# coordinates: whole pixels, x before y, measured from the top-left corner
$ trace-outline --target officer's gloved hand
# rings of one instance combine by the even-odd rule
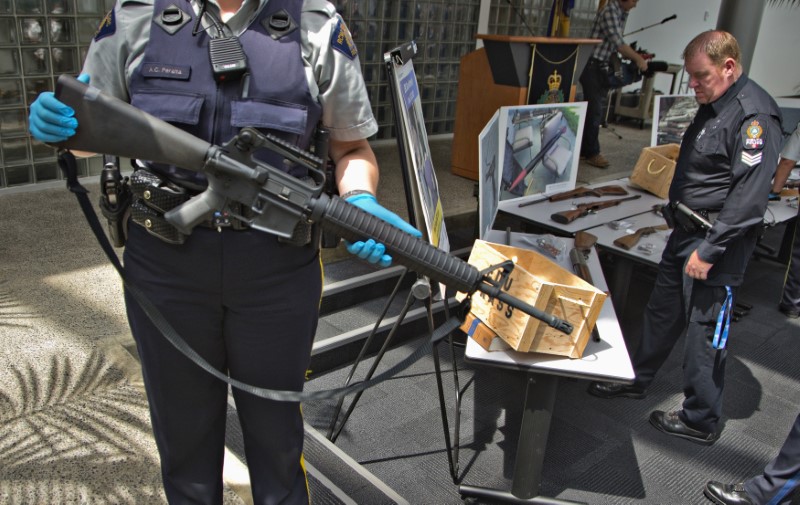
[[[347,202],[363,210],[416,237],[422,237],[421,232],[413,227],[397,215],[379,204],[375,196],[367,193],[362,193],[350,197],[346,199]],[[366,260],[371,263],[386,267],[390,266],[392,262],[391,256],[385,253],[385,246],[372,239],[365,241],[359,241],[354,243],[346,242],[348,252]]]
[[[29,119],[29,130],[32,136],[38,140],[47,143],[55,143],[63,141],[74,135],[78,126],[77,120],[74,116],[74,110],[54,97],[54,92],[42,92],[31,105]],[[77,79],[85,84],[89,83],[90,76],[82,73]]]
[[[781,198],[779,193],[771,192],[770,192],[768,196],[768,200],[771,201],[779,201]]]

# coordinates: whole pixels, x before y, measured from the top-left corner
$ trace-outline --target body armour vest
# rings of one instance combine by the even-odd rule
[[[302,58],[300,26],[301,0],[269,0],[239,39],[248,61],[248,73],[239,79],[217,82],[213,74],[208,48],[210,36],[216,34],[213,27],[192,35],[196,15],[188,0],[155,0],[150,36],[142,63],[133,73],[130,84],[131,104],[212,144],[219,145],[229,141],[244,127],[253,127],[273,134],[304,149],[308,148],[321,113],[321,106],[310,94]],[[203,190],[208,183],[202,173],[162,164],[148,163],[148,167],[176,183],[195,190]],[[297,177],[306,176],[305,167],[283,164],[283,158],[266,148],[255,152],[255,157]]]

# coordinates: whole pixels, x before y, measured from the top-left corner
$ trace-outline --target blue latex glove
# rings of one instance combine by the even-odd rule
[[[54,92],[42,92],[31,105],[29,119],[29,130],[32,136],[38,140],[47,143],[55,143],[63,141],[74,135],[78,126],[78,122],[74,117],[74,110],[54,97]],[[81,74],[77,79],[85,84],[89,83],[90,78],[89,74]]]
[[[363,210],[416,237],[422,237],[421,232],[413,227],[397,215],[379,204],[375,196],[365,193],[352,196],[346,199],[347,202]],[[392,262],[391,256],[385,253],[385,246],[372,239],[365,241],[359,241],[354,243],[346,242],[347,251],[371,263],[386,267],[390,266]]]
[[[779,201],[781,198],[779,193],[771,192],[770,192],[768,196],[768,200],[771,201]]]

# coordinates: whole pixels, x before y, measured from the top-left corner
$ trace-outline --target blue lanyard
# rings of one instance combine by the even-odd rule
[[[718,316],[712,344],[713,348],[718,349],[724,349],[727,342],[730,324],[732,309],[732,302],[733,298],[731,289],[729,286],[725,286],[727,294]]]

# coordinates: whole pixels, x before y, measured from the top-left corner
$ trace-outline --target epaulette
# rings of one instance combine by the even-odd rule
[[[327,17],[332,18],[336,14],[336,10],[333,4],[326,0],[304,0],[303,3],[302,12],[319,12],[323,13],[327,15]]]
[[[759,107],[754,103],[753,96],[753,92],[757,90],[758,88],[752,85],[752,81],[748,81],[748,83],[741,89],[737,95],[737,99],[741,106],[745,116],[751,116],[759,113]]]
[[[154,5],[154,0],[119,0],[119,2],[121,6],[125,6],[127,4],[133,3],[147,5]]]

